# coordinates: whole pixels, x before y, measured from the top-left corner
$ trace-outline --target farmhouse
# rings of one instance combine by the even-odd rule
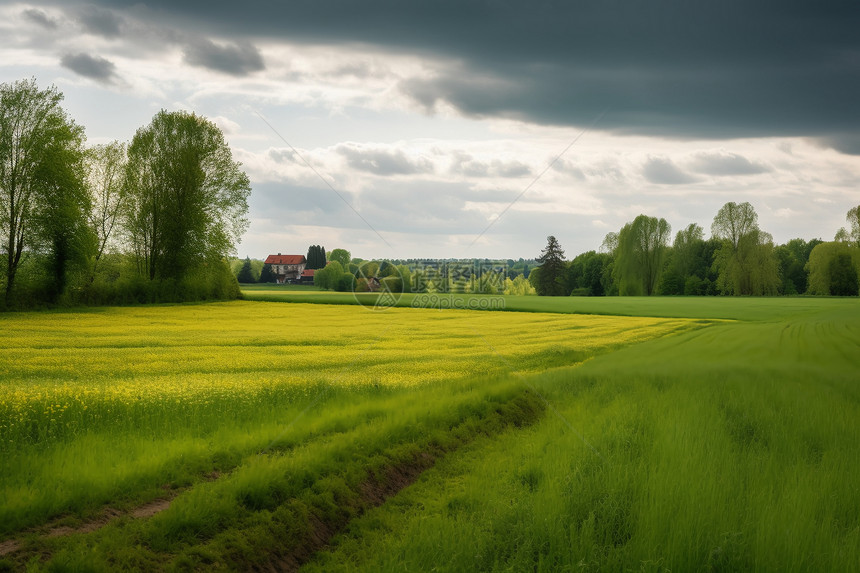
[[[302,273],[300,278],[300,282],[304,284],[314,284],[314,279],[315,269],[305,269]]]
[[[282,284],[290,282],[299,282],[304,272],[307,262],[304,255],[283,255],[279,253],[276,255],[269,255],[264,263],[271,265],[271,269],[277,283]]]

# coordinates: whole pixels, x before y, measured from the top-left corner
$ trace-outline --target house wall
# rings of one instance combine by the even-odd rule
[[[299,280],[303,271],[304,271],[306,264],[304,263],[294,265],[272,265],[272,270],[277,279],[278,283],[295,280]]]

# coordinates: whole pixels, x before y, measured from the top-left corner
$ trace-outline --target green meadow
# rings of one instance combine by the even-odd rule
[[[655,298],[502,297],[505,312],[423,308],[369,310],[348,295],[272,287],[245,289],[246,302],[0,315],[4,336],[0,366],[0,453],[0,569],[65,571],[162,570],[452,571],[800,571],[857,570],[860,562],[860,306],[856,300],[805,298]],[[473,298],[448,294],[452,306],[480,308]],[[404,295],[398,306],[417,306],[413,295]]]
[[[404,293],[384,298],[378,293],[344,293],[322,290],[312,286],[296,285],[243,285],[242,292],[245,300],[322,304],[361,305],[372,308],[378,304],[385,308],[393,302],[395,307],[410,308],[495,310],[519,312],[540,312],[570,314],[581,314],[744,320],[780,320],[807,313],[814,313],[831,308],[845,308],[845,299],[818,297],[699,297],[689,296],[665,297],[553,297],[467,294],[424,294]]]

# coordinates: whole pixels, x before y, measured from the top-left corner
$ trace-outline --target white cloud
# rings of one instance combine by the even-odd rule
[[[240,125],[236,122],[226,117],[222,116],[216,116],[210,118],[221,130],[227,136],[231,135],[238,134],[240,130]]]

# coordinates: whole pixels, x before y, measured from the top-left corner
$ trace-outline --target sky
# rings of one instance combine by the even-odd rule
[[[779,244],[795,237],[831,240],[860,196],[860,6],[855,2],[818,2],[725,0],[583,1],[438,0],[419,4],[397,0],[197,1],[193,0],[0,3],[0,83],[34,77],[41,88],[53,84],[65,95],[64,108],[86,130],[88,144],[130,140],[160,109],[193,111],[216,122],[251,180],[250,225],[236,253],[258,259],[274,253],[304,254],[310,244],[346,249],[361,258],[535,258],[553,234],[569,256],[599,248],[605,235],[641,214],[665,218],[675,232],[695,222],[709,234],[714,215],[725,202],[751,202],[762,226]]]

